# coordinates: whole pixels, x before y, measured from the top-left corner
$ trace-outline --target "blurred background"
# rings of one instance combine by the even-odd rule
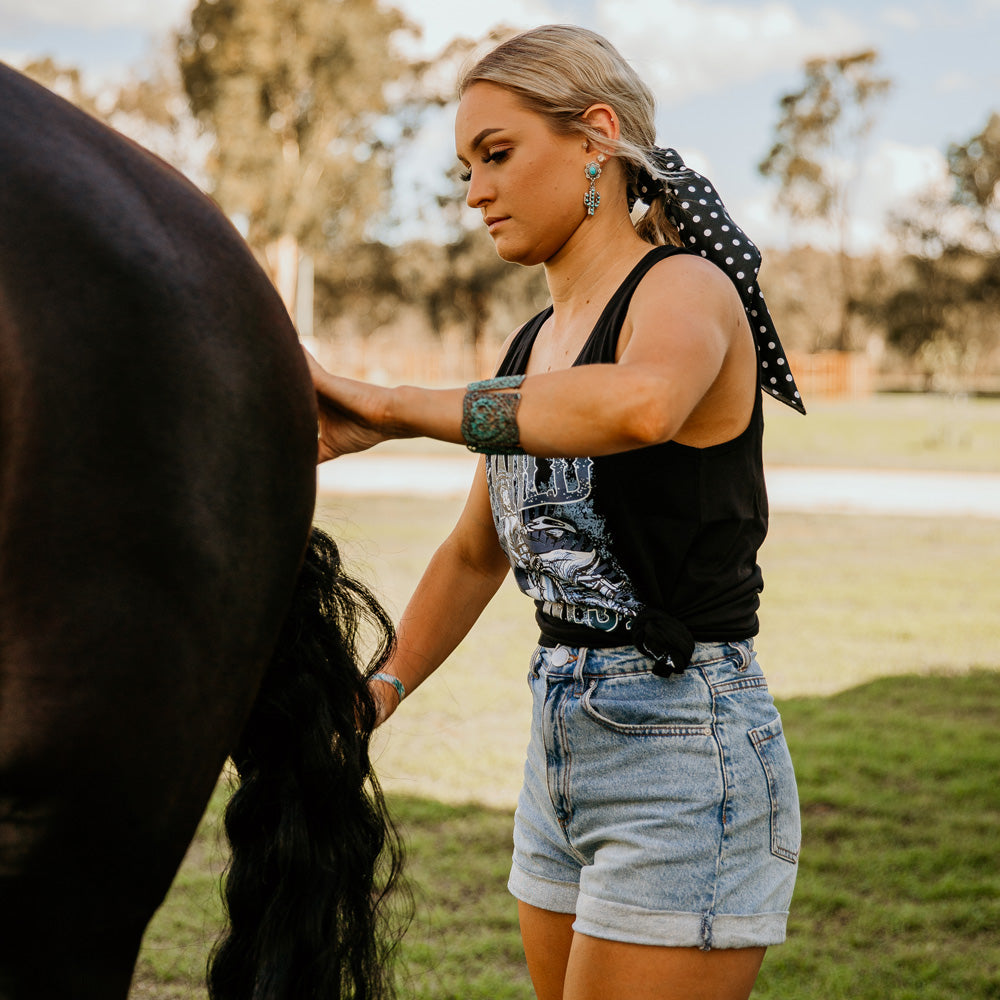
[[[452,125],[455,75],[469,53],[512,30],[555,21],[578,22],[608,35],[658,96],[658,138],[715,181],[735,217],[766,252],[762,282],[806,399],[864,397],[880,390],[1000,392],[1000,229],[1000,68],[994,54],[1000,19],[998,0],[963,0],[947,5],[793,0],[716,3],[691,0],[513,0],[502,6],[404,0],[394,5],[367,0],[94,0],[0,0],[0,56],[160,154],[213,196],[248,240],[272,276],[307,343],[341,371],[380,381],[453,382],[489,372],[503,337],[547,300],[542,272],[500,262],[456,175]]]

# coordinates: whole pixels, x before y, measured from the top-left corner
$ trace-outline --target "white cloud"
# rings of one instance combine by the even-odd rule
[[[78,0],[32,0],[29,15],[24,0],[0,0],[0,19],[9,18],[14,22],[30,19],[45,24],[93,29],[134,28],[155,32],[175,27],[191,9],[194,0],[157,0],[153,4],[146,0],[88,0],[82,3]]]
[[[58,0],[32,0],[29,6],[24,0],[0,0],[0,21],[93,29],[137,29],[154,32],[172,28],[183,21],[194,5],[195,0]],[[542,0],[505,0],[502,7],[487,3],[471,4],[464,0],[386,0],[389,5],[397,7],[424,30],[415,54],[433,56],[458,35],[477,39],[499,23],[520,27],[527,27],[553,20],[553,10]]]
[[[910,8],[893,6],[885,8],[881,13],[881,19],[887,24],[895,28],[900,28],[907,31],[917,31],[922,27],[921,22],[914,11]]]
[[[521,29],[551,22],[554,17],[552,9],[542,0],[506,0],[501,7],[491,3],[470,3],[466,0],[392,0],[392,5],[397,7],[413,22],[422,27],[422,36],[415,46],[406,50],[410,55],[430,57],[438,53],[457,36],[478,40],[499,24]]]
[[[887,246],[886,224],[892,214],[901,212],[921,193],[934,191],[943,196],[948,187],[948,168],[946,159],[940,151],[930,146],[910,146],[887,140],[882,142],[864,161],[860,173],[853,186],[858,195],[851,204],[852,218],[852,237],[858,249],[867,249],[879,245]]]
[[[807,57],[839,53],[865,43],[867,37],[859,25],[831,9],[807,24],[792,6],[778,1],[748,5],[699,2],[695,0],[598,0],[596,28],[608,36],[644,77],[662,101],[677,102],[694,95],[719,91],[782,69],[798,68]]]
[[[977,80],[969,73],[960,69],[956,69],[940,75],[934,80],[934,90],[939,93],[951,94],[963,91],[974,91],[977,86]]]

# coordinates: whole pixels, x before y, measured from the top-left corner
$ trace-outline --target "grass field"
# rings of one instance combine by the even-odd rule
[[[1000,520],[795,515],[776,516],[761,558],[766,580],[758,650],[785,723],[799,778],[805,842],[787,944],[769,951],[754,997],[770,1000],[1000,1000],[1000,786],[1000,654],[997,575],[1000,568]],[[511,823],[527,726],[526,661],[535,639],[530,603],[507,584],[451,661],[416,694],[377,738],[378,771],[407,839],[417,914],[402,947],[399,996],[416,1000],[531,1000],[511,899],[505,891]],[[856,407],[816,407],[807,422],[772,421],[772,460],[795,464],[857,465],[1000,471],[1000,402],[876,399],[860,423]],[[348,561],[397,615],[429,556],[455,520],[461,501],[399,498],[326,499],[317,518],[341,540]],[[202,1000],[205,956],[219,925],[217,878],[223,861],[217,832],[219,791],[173,889],[146,937],[132,997]],[[965,403],[963,430],[932,431]]]
[[[877,467],[1000,473],[1000,399],[917,395],[885,395],[850,401],[805,400],[810,411],[805,419],[782,405],[766,399],[765,458],[773,464]]]

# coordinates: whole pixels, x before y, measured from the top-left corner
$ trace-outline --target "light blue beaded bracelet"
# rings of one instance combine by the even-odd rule
[[[400,703],[405,697],[406,693],[405,686],[399,678],[384,672],[378,672],[371,675],[371,679],[378,680],[391,685],[396,690]]]

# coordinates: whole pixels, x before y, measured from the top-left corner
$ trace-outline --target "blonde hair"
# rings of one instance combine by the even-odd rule
[[[654,178],[663,176],[651,154],[655,144],[655,102],[652,92],[609,41],[593,31],[573,25],[550,25],[528,30],[501,43],[461,73],[458,87],[460,98],[476,82],[491,82],[515,94],[525,108],[546,117],[556,134],[578,134],[603,147],[621,160],[625,173],[630,208],[638,194],[638,178],[642,171]],[[648,203],[648,209],[636,225],[637,234],[651,244],[681,244],[676,229],[668,217],[665,192],[659,192]],[[620,138],[612,141],[583,119],[584,112],[595,104],[609,104],[620,124]]]

